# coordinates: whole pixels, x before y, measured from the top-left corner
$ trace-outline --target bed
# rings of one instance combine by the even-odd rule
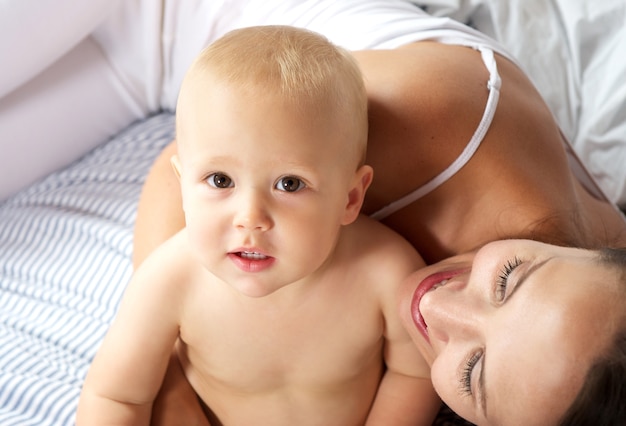
[[[82,382],[92,358],[115,312],[122,293],[131,273],[132,232],[139,194],[151,162],[174,136],[173,113],[161,112],[136,122],[66,168],[54,172],[0,204],[0,426],[51,425],[72,425]],[[622,0],[594,3],[594,9],[584,6],[583,1],[465,1],[443,0],[417,3],[433,14],[450,16],[468,23],[502,41],[516,55],[542,91],[574,147],[612,199],[626,206],[626,84],[626,58],[611,53],[626,43],[625,7]],[[439,418],[439,424],[460,424],[448,412]],[[538,55],[536,45],[541,42],[545,49]]]
[[[56,172],[6,201],[0,208],[0,425],[72,425],[82,381],[97,347],[114,314],[118,302],[131,273],[132,232],[137,201],[145,175],[155,157],[173,137],[173,115],[165,113],[151,117],[136,124],[82,158],[67,169]]]

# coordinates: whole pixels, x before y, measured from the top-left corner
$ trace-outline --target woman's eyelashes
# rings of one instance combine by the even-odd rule
[[[516,256],[515,258],[507,260],[503,266],[498,274],[495,285],[495,301],[502,302],[506,299],[507,289],[509,283],[509,279],[514,270],[523,263],[521,259]]]
[[[472,388],[472,380],[473,372],[476,366],[480,360],[483,354],[483,350],[479,350],[474,352],[465,360],[460,380],[461,388],[462,393],[466,395],[473,395]]]
[[[525,262],[517,256],[507,260],[500,269],[495,280],[495,288],[494,292],[496,301],[503,302],[507,296],[507,290],[509,286],[509,279],[515,270]],[[462,394],[466,395],[473,396],[472,378],[479,363],[484,355],[484,349],[479,349],[469,354],[463,363],[460,378],[459,380]]]

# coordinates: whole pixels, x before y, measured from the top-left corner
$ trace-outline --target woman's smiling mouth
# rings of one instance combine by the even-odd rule
[[[424,295],[429,292],[445,285],[449,280],[458,275],[467,272],[470,268],[463,268],[461,269],[437,272],[426,277],[416,288],[413,295],[411,303],[411,317],[414,323],[427,342],[430,342],[428,331],[428,327],[420,310],[419,305]]]

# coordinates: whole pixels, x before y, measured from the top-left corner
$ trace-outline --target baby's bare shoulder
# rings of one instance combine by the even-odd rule
[[[355,270],[362,271],[367,277],[371,277],[373,282],[390,281],[394,282],[402,279],[409,274],[425,265],[423,259],[412,245],[399,234],[377,221],[362,215],[352,224],[345,228],[343,245],[347,250],[349,261]]]
[[[134,274],[133,281],[142,281],[153,288],[158,285],[162,285],[165,289],[176,286],[180,291],[185,283],[190,283],[194,281],[194,277],[198,275],[202,268],[192,254],[189,246],[186,229],[183,229],[156,248],[137,269]]]

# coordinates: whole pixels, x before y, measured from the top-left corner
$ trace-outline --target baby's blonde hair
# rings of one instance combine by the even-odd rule
[[[189,75],[206,79],[206,72],[218,83],[243,89],[264,90],[271,91],[285,97],[293,106],[295,110],[307,114],[327,114],[331,110],[336,119],[345,120],[341,127],[347,138],[354,139],[355,154],[360,165],[364,162],[367,137],[367,97],[361,72],[355,60],[348,51],[333,44],[323,36],[308,30],[287,26],[258,26],[243,28],[231,31],[203,50],[191,66]]]

